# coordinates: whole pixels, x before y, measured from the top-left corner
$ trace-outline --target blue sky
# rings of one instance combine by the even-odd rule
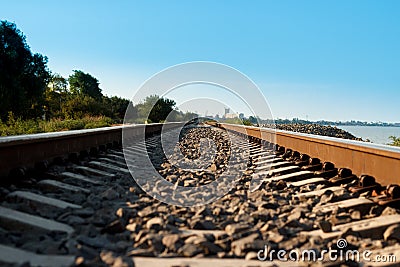
[[[273,115],[280,118],[298,118],[337,120],[400,121],[400,111],[398,103],[400,96],[400,1],[113,1],[1,1],[0,18],[15,22],[24,33],[32,50],[48,56],[50,69],[67,77],[76,68],[90,73],[99,79],[104,93],[131,98],[137,88],[149,77],[159,71],[172,65],[197,60],[219,62],[234,67],[248,76],[260,87],[270,105]]]

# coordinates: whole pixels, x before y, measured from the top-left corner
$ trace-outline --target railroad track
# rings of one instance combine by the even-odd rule
[[[187,126],[177,148],[188,158],[197,159],[205,148],[198,145],[201,138],[213,139],[216,146],[216,157],[206,169],[175,168],[171,162],[180,162],[180,157],[168,157],[162,152],[160,135],[153,131],[153,135],[147,137],[145,145],[137,143],[123,149],[116,144],[69,155],[67,159],[60,157],[51,164],[37,164],[33,172],[12,171],[10,179],[1,187],[0,210],[0,265],[9,266],[207,266],[302,266],[307,265],[400,266],[400,215],[399,208],[400,188],[396,185],[383,185],[368,175],[354,175],[351,170],[297,151],[265,141],[253,136],[250,143],[240,130],[232,136],[223,128],[203,126]],[[233,153],[244,157],[234,162],[233,184],[226,195],[204,206],[186,207],[165,204],[151,197],[136,184],[130,175],[129,166],[138,165],[139,158],[147,152],[156,170],[170,183],[184,187],[206,186],[221,178]],[[177,196],[168,192],[164,195],[167,200],[178,201],[183,197],[188,199],[192,196]],[[360,251],[360,259],[342,256],[349,252]],[[155,184],[146,189],[164,190]],[[311,257],[300,259],[305,250]],[[172,137],[177,134],[172,128],[169,133]],[[211,192],[203,192],[205,201]],[[142,170],[141,176],[146,177],[146,170]],[[329,258],[332,250],[336,259]],[[124,152],[130,156],[125,161]],[[12,179],[17,173],[20,178]]]

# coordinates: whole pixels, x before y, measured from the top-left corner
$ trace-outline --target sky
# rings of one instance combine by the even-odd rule
[[[194,61],[209,61],[228,65],[249,77],[261,90],[275,118],[299,118],[313,120],[350,120],[400,122],[400,109],[398,103],[400,95],[400,1],[354,1],[204,1],[75,1],[8,1],[0,0],[0,19],[15,22],[17,26],[26,36],[31,50],[47,56],[50,70],[67,78],[75,68],[90,73],[98,79],[104,94],[131,98],[142,84],[153,75],[173,65]],[[223,113],[223,103],[219,109],[203,104],[194,106],[199,113]],[[188,86],[185,95],[192,94],[194,98],[200,89]],[[224,95],[215,88],[209,97],[224,99]],[[185,100],[177,94],[175,99],[179,106],[184,106]],[[230,103],[235,111],[241,112],[242,108],[234,101]]]

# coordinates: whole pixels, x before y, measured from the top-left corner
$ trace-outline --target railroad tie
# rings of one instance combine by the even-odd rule
[[[0,223],[2,227],[9,230],[13,230],[34,231],[36,230],[42,232],[58,231],[63,232],[69,234],[73,234],[74,230],[71,226],[41,217],[29,214],[0,206]]]

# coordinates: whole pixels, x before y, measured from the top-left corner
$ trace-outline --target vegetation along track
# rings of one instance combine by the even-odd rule
[[[382,186],[370,175],[353,175],[352,170],[338,166],[254,137],[248,143],[240,131],[235,132],[236,149],[250,150],[249,160],[244,171],[236,173],[235,183],[228,193],[216,201],[203,206],[183,207],[165,204],[149,196],[131,178],[127,165],[136,163],[133,159],[126,162],[121,148],[109,146],[69,156],[67,160],[59,157],[54,163],[37,165],[35,171],[23,173],[23,179],[8,179],[1,188],[0,219],[0,263],[6,266],[207,266],[284,266],[305,265],[396,266],[400,260],[400,217],[399,206],[400,188],[396,185]],[[134,144],[124,151],[132,156],[148,154],[159,173],[171,183],[182,186],[193,186],[204,185],[218,179],[223,172],[232,151],[226,130],[216,127],[200,125],[185,127],[178,146],[189,159],[199,157],[199,141],[203,136],[214,140],[218,150],[213,162],[206,170],[174,168],[162,152],[160,135],[154,134],[146,138],[146,145]],[[377,255],[394,255],[386,262],[370,262],[363,258],[350,260],[337,258],[333,261],[325,255],[322,260],[284,261],[276,253],[263,262],[256,258],[260,250],[265,251],[266,245],[269,250],[300,251],[313,250],[318,258],[324,250],[336,250],[337,254],[347,250],[370,251],[369,259],[375,259]],[[251,180],[260,182],[250,189]],[[339,245],[338,240],[346,241],[346,246]]]

